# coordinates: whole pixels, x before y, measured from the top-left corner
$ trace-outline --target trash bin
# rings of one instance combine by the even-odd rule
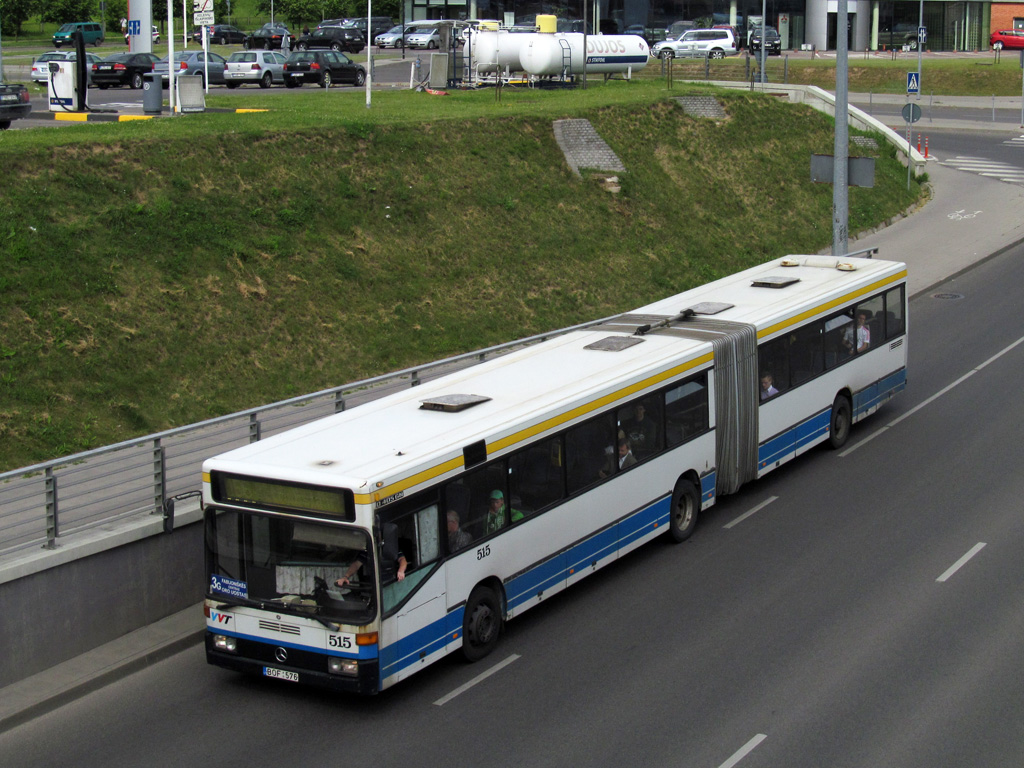
[[[160,114],[163,108],[162,79],[158,74],[151,72],[143,73],[143,109],[146,114]]]

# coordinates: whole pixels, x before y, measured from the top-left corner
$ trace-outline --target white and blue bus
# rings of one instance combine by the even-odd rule
[[[903,264],[864,258],[789,256],[766,264],[209,459],[203,466],[207,584],[206,658],[212,664],[268,677],[363,693],[380,692],[455,650],[475,661],[493,650],[505,622],[658,535],[682,541],[693,531],[700,510],[821,442],[842,446],[854,425],[905,387],[907,351],[906,269]]]

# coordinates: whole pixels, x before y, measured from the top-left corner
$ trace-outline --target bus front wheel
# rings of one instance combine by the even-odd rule
[[[829,444],[834,449],[839,449],[846,443],[850,433],[852,422],[852,409],[849,399],[843,395],[838,395],[833,402],[830,420]]]
[[[502,622],[499,598],[491,588],[479,585],[471,594],[466,606],[463,625],[463,655],[470,662],[478,661],[488,655],[498,643]]]
[[[700,507],[700,498],[694,485],[686,479],[680,479],[677,483],[672,496],[669,527],[672,539],[676,542],[683,542],[691,536],[695,528]]]

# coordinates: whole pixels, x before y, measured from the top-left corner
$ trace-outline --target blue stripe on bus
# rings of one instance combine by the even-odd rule
[[[571,575],[570,571],[612,555],[619,549],[668,524],[671,496],[665,496],[644,508],[536,566],[505,583],[507,609],[512,610],[533,598],[539,593],[562,583]],[[386,647],[380,649],[380,672],[382,681],[442,648],[461,634],[465,607],[464,603],[442,618]]]
[[[857,393],[854,397],[853,409],[855,420],[865,413],[869,413],[891,398],[896,394],[904,390],[906,386],[906,369],[901,369]]]
[[[716,472],[713,470],[705,474],[701,479],[701,484],[702,504],[706,503],[714,498],[716,486]]]
[[[442,649],[448,642],[447,617],[444,617],[402,638],[398,642],[380,649],[380,675],[383,680],[408,666],[420,661],[420,659]]]

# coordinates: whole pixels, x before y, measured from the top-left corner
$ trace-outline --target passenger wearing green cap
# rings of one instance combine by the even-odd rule
[[[485,523],[485,534],[490,534],[495,532],[507,525],[506,511],[503,491],[495,489],[491,492],[488,503],[489,505]],[[513,509],[511,512],[511,518],[513,522],[521,520],[524,516],[522,511]]]

